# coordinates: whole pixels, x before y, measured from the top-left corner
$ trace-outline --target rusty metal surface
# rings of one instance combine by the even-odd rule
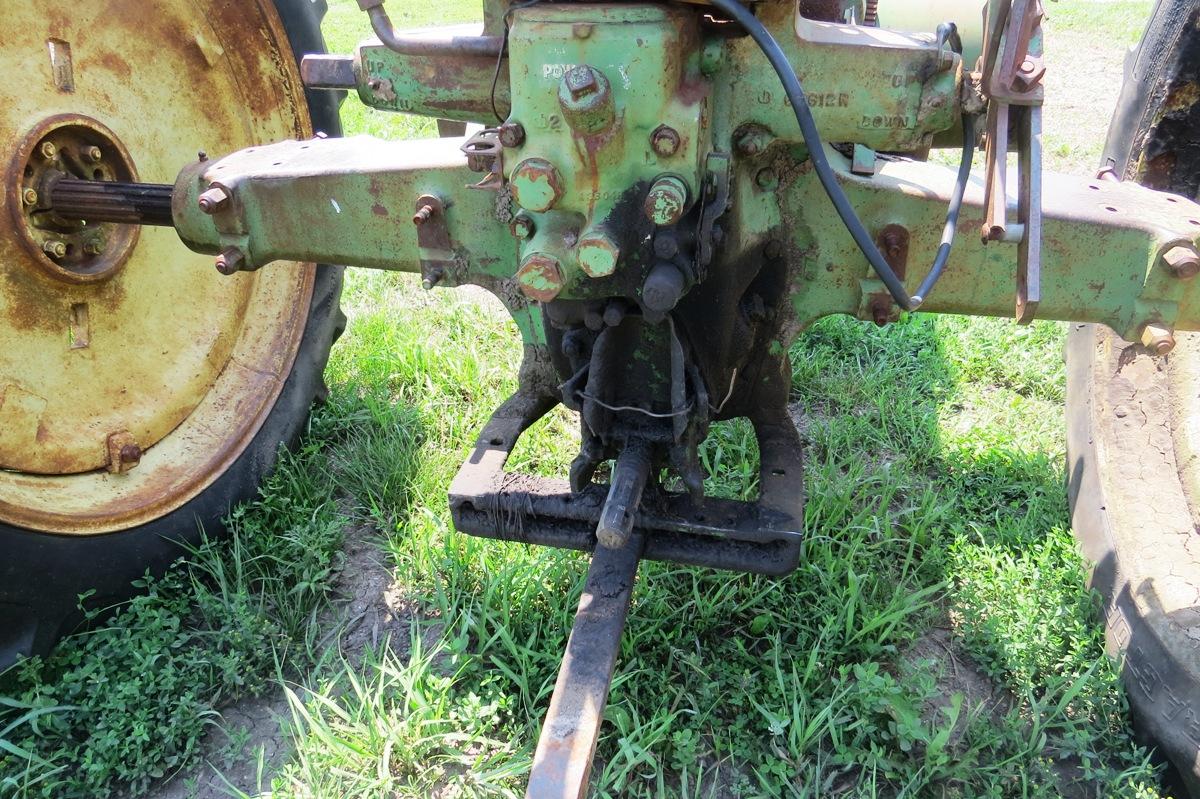
[[[312,284],[311,270],[287,265],[231,281],[214,273],[208,259],[188,253],[169,231],[145,230],[120,270],[102,270],[94,280],[57,277],[12,234],[13,201],[6,190],[0,210],[0,294],[0,468],[0,521],[37,530],[88,534],[129,527],[168,512],[201,490],[243,450],[280,390],[298,345]],[[48,120],[68,114],[103,125],[126,151],[139,179],[166,183],[199,148],[222,151],[309,132],[299,75],[272,3],[225,0],[159,3],[151,15],[136,1],[76,5],[24,0],[6,5],[0,40],[0,67],[12,78],[0,86],[0,161],[7,170],[22,162],[21,145]],[[123,432],[138,443],[138,458],[120,456],[113,472],[109,439]]]
[[[544,724],[535,752],[526,795],[527,799],[581,799],[586,793],[592,764],[619,650],[620,640],[628,613],[644,539],[640,533],[634,533],[617,548],[599,547],[594,552]]]

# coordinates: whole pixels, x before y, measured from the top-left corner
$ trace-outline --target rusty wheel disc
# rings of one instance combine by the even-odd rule
[[[221,154],[257,143],[312,135],[299,75],[275,6],[265,0],[167,0],[152,5],[124,0],[66,6],[46,0],[8,2],[0,43],[0,164],[0,370],[0,522],[37,531],[80,535],[110,532],[146,523],[176,509],[212,483],[244,450],[277,398],[296,355],[312,294],[313,268],[284,263],[230,278],[217,274],[210,258],[189,253],[170,229],[75,223],[53,217],[38,192],[56,173],[84,179],[172,182],[179,168],[195,159],[198,148]]]

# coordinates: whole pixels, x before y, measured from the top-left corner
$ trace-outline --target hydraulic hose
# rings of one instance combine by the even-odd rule
[[[916,310],[924,301],[943,271],[951,250],[958,218],[974,154],[974,120],[964,115],[964,141],[962,158],[943,232],[942,241],[928,274],[915,295],[909,295],[900,279],[887,262],[858,217],[840,185],[826,155],[820,135],[799,79],[783,51],[767,29],[739,0],[708,0],[711,4],[741,25],[761,49],[780,79],[794,112],[819,181],[847,230],[899,307],[907,311]]]

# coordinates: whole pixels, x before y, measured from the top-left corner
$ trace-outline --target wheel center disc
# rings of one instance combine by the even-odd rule
[[[65,114],[52,117],[39,124],[21,140],[7,174],[7,201],[18,239],[30,255],[30,261],[57,279],[81,283],[103,280],[111,276],[127,261],[137,242],[140,228],[134,225],[121,225],[63,218],[48,208],[52,187],[62,177],[90,181],[136,182],[137,173],[129,154],[113,132],[98,121],[82,115]]]

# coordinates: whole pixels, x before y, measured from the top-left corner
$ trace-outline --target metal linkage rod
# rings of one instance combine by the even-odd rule
[[[525,799],[580,799],[585,796],[601,725],[644,542],[643,534],[635,531],[620,548],[596,547],[534,757]]]
[[[63,217],[99,222],[164,226],[173,226],[171,203],[173,188],[172,184],[151,184],[80,180],[72,178],[63,178],[54,182],[49,195],[50,204],[55,213]]]
[[[596,532],[597,539],[602,548],[619,549],[627,542],[632,532],[634,520],[651,468],[651,453],[645,443],[635,442],[627,446],[617,459],[613,470],[610,489],[603,508]]]

